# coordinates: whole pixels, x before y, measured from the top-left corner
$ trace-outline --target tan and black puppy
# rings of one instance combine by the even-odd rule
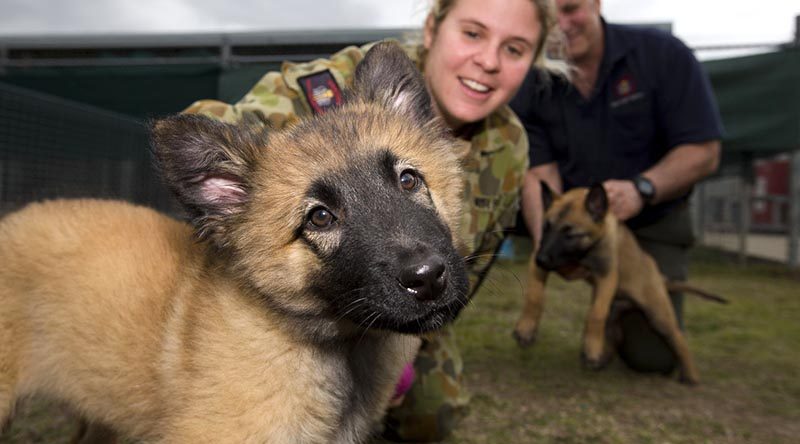
[[[699,378],[668,294],[668,285],[653,259],[640,248],[632,232],[608,210],[608,201],[603,185],[574,189],[555,197],[547,185],[542,182],[542,196],[544,213],[542,237],[539,248],[530,262],[525,304],[513,335],[522,347],[534,342],[544,304],[544,287],[549,272],[554,271],[569,280],[584,279],[593,286],[592,305],[585,322],[582,357],[590,368],[601,368],[609,361],[615,351],[606,334],[610,306],[614,298],[628,299],[642,310],[655,330],[662,334],[672,347],[681,365],[681,381],[692,384],[698,383]],[[674,284],[675,289],[689,291],[719,302],[725,300],[684,284]]]
[[[357,68],[353,87],[343,107],[274,133],[261,127],[237,127],[196,116],[177,116],[156,122],[153,128],[153,147],[160,169],[191,217],[192,227],[147,209],[118,201],[66,200],[33,204],[0,220],[0,424],[9,417],[15,402],[24,396],[45,395],[68,403],[89,420],[145,442],[184,443],[356,443],[365,441],[382,415],[404,364],[413,359],[419,340],[413,335],[436,329],[451,321],[466,303],[467,281],[462,259],[454,245],[460,209],[462,178],[451,139],[435,117],[420,74],[398,46],[386,43],[375,46]]]

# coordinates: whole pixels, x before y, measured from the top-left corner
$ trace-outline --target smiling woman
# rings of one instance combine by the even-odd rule
[[[425,77],[439,111],[449,126],[455,130],[468,123],[482,119],[496,109],[509,101],[530,68],[534,58],[541,49],[542,20],[534,2],[529,0],[512,1],[500,0],[460,0],[450,9],[440,6],[440,10],[449,10],[445,17],[438,17],[434,14],[429,15],[424,26]]]

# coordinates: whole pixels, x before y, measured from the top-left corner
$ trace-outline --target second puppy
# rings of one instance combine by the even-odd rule
[[[681,365],[680,380],[693,385],[700,381],[683,333],[680,328],[668,293],[669,289],[688,291],[718,302],[726,300],[684,284],[668,284],[652,258],[642,250],[632,232],[608,211],[608,200],[603,186],[598,184],[588,188],[577,188],[555,197],[549,187],[542,181],[542,200],[545,211],[542,238],[536,256],[531,261],[525,304],[513,334],[520,345],[527,346],[534,341],[543,308],[545,282],[549,272],[554,271],[567,279],[586,279],[593,287],[592,305],[585,321],[582,356],[589,367],[599,368],[605,365],[614,353],[614,345],[607,339],[607,320],[612,301],[616,298],[626,299],[641,309],[654,329],[664,336],[673,349]]]

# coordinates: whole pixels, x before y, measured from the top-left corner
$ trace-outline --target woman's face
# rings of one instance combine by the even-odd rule
[[[452,129],[456,130],[469,123],[481,120],[511,99],[521,84],[533,61],[535,49],[541,35],[541,26],[537,10],[531,0],[458,0],[436,29],[431,18],[427,20],[424,32],[424,45],[428,49],[424,75],[438,112]]]

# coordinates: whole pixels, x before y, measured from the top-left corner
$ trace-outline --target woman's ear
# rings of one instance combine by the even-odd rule
[[[426,50],[430,50],[434,39],[436,31],[435,26],[435,20],[432,12],[427,17],[424,24],[423,31],[423,45]]]

